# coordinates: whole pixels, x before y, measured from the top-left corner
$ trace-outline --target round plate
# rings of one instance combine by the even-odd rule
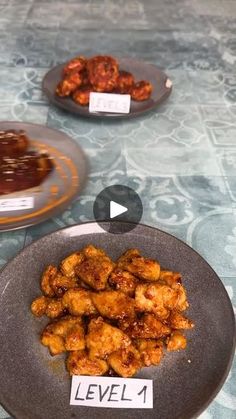
[[[171,92],[171,86],[168,87],[170,81],[169,80],[165,73],[160,70],[154,65],[150,64],[130,58],[117,58],[120,69],[130,72],[134,75],[135,80],[146,80],[151,82],[153,86],[153,91],[150,99],[142,102],[131,101],[131,108],[129,114],[119,114],[103,112],[90,113],[88,107],[84,107],[77,104],[70,98],[61,98],[55,94],[56,87],[61,79],[62,71],[65,63],[57,66],[50,70],[45,76],[43,80],[43,90],[49,99],[53,104],[76,114],[88,117],[95,117],[124,118],[129,118],[137,116],[154,108],[166,99]]]
[[[144,415],[148,419],[182,419],[194,417],[204,410],[220,389],[229,371],[232,361],[235,343],[235,327],[234,316],[230,300],[224,287],[217,275],[201,256],[185,244],[171,235],[150,227],[139,225],[129,233],[118,235],[107,233],[95,223],[86,223],[57,231],[33,243],[12,260],[0,274],[0,330],[1,340],[0,363],[0,400],[4,407],[17,419],[67,419],[71,418],[112,419],[130,418],[143,419]],[[69,405],[70,387],[70,378],[65,369],[63,357],[51,357],[47,349],[40,344],[39,335],[48,320],[33,317],[30,311],[30,305],[33,299],[40,294],[39,284],[41,273],[47,264],[59,264],[60,259],[90,243],[100,246],[114,259],[128,248],[137,247],[147,256],[158,259],[162,265],[181,272],[183,276],[183,282],[187,289],[190,308],[187,314],[195,323],[195,328],[188,333],[188,345],[186,350],[166,354],[159,366],[144,368],[136,376],[153,380],[154,388],[154,409],[117,409],[89,408]],[[124,223],[116,222],[118,232],[124,228]]]
[[[35,124],[18,122],[0,122],[0,130],[14,129],[17,130],[24,130],[30,139],[30,144],[34,150],[39,152],[46,151],[54,160],[54,169],[46,179],[37,187],[10,194],[0,195],[0,200],[5,199],[33,197],[34,203],[34,207],[30,209],[5,211],[0,213],[0,231],[12,230],[39,223],[63,211],[78,194],[84,185],[87,177],[87,160],[81,148],[70,138],[65,134],[59,131]]]

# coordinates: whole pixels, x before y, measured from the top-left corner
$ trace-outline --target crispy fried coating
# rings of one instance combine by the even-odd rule
[[[65,292],[70,289],[78,287],[78,283],[76,278],[72,277],[68,277],[63,275],[60,273],[59,272],[56,276],[50,279],[50,284],[51,288],[53,291],[55,296],[60,297],[62,297]]]
[[[76,89],[72,96],[74,101],[78,104],[82,106],[87,106],[89,103],[90,98],[90,94],[93,90],[91,85],[85,85],[81,87],[77,89]]]
[[[174,331],[168,339],[167,337],[167,351],[174,351],[178,350],[185,349],[187,345],[187,341],[186,338],[183,334],[178,331]]]
[[[67,316],[48,324],[42,333],[41,338],[41,343],[49,348],[51,355],[55,355],[66,351],[66,337],[69,332],[76,326],[82,327],[82,321],[80,317]],[[80,334],[82,342],[80,346],[85,346],[85,341]],[[78,336],[77,339],[78,342]]]
[[[182,314],[177,311],[172,311],[168,319],[168,323],[170,326],[171,327],[175,329],[190,329],[194,327],[194,323],[189,319]]]
[[[178,292],[178,300],[177,304],[175,308],[180,311],[185,311],[189,306],[189,304],[187,300],[187,294],[185,289],[183,285],[178,283],[174,284],[173,283],[172,287],[174,290]]]
[[[180,283],[181,285],[181,281],[182,277],[180,273],[179,272],[175,272],[167,270],[162,270],[161,268],[159,279],[160,282],[164,283],[169,286]]]
[[[76,252],[71,254],[64,259],[62,261],[60,265],[60,269],[63,274],[64,275],[68,277],[74,277],[76,276],[75,267],[81,263],[84,259],[84,256],[82,252]]]
[[[80,279],[91,287],[96,290],[102,290],[106,288],[107,282],[110,275],[115,265],[112,261],[108,256],[96,256],[87,258],[79,265],[74,269],[76,273]]]
[[[126,71],[119,71],[119,73],[116,85],[116,90],[118,93],[125,94],[129,94],[131,89],[134,84],[134,78],[132,74]]]
[[[36,317],[40,317],[44,315],[45,315],[48,304],[48,298],[44,296],[41,296],[37,298],[31,303],[31,311]]]
[[[82,56],[79,56],[72,59],[64,66],[63,73],[64,76],[68,75],[72,72],[77,71],[75,72],[80,72],[86,68],[86,64],[87,62],[86,58]]]
[[[123,377],[131,377],[140,369],[142,365],[139,352],[138,351],[133,345],[129,345],[129,346],[125,348],[121,348],[120,350],[116,351],[109,355],[108,359],[108,363],[113,369],[117,374]]]
[[[130,249],[130,251],[125,252],[125,254],[118,259],[117,264],[118,267],[127,271],[131,273],[141,279],[147,281],[156,281],[159,279],[160,271],[160,265],[157,261],[147,258],[142,257],[136,249]]]
[[[133,320],[126,319],[119,321],[119,325],[120,329],[124,331],[129,337],[133,338],[154,339],[158,339],[165,336],[169,335],[171,332],[171,328],[157,319],[154,315],[150,314],[144,314],[142,318]]]
[[[96,314],[97,312],[92,300],[92,293],[91,291],[80,288],[74,288],[76,289],[71,289],[69,290],[63,295],[62,300],[63,307],[67,309],[71,315],[89,315]]]
[[[97,257],[102,256],[107,256],[105,252],[102,249],[95,246],[91,244],[90,244],[85,247],[84,247],[82,251],[84,256],[87,258]]]
[[[96,308],[101,315],[110,319],[121,319],[127,317],[135,317],[134,304],[134,300],[127,295],[120,291],[116,291],[110,290],[112,291],[102,291],[98,293],[92,293],[92,299],[93,303]]]
[[[143,312],[152,312],[161,319],[166,319],[169,315],[169,311],[175,308],[177,304],[178,300],[178,291],[171,288],[171,287],[157,283],[150,284],[139,284],[136,288],[135,294],[136,310]]]
[[[98,92],[111,92],[116,86],[117,81],[119,72],[118,71],[118,63],[113,57],[107,56],[96,56],[88,60],[87,66],[89,77],[90,82],[92,85],[94,90]]]
[[[91,320],[88,327],[88,333],[86,337],[86,344],[89,351],[89,355],[91,359],[95,358],[99,358],[104,359],[113,352],[125,347],[129,346],[131,342],[129,338],[126,334],[116,327],[114,327],[107,323],[100,316],[99,318]]]
[[[37,298],[32,302],[31,307],[31,311],[35,316],[40,317],[44,315],[48,316],[49,318],[53,318],[53,319],[61,316],[64,312],[64,307],[63,307],[61,299],[57,298],[54,298],[42,296]]]
[[[131,89],[131,98],[136,101],[143,101],[149,99],[152,93],[153,88],[151,83],[147,81],[139,81],[138,83],[134,84],[134,85]]]
[[[45,296],[53,297],[54,296],[54,292],[50,284],[51,280],[57,275],[58,271],[56,267],[51,265],[49,265],[45,270],[42,276],[41,281],[41,289]]]
[[[128,272],[121,269],[117,268],[111,274],[109,278],[109,282],[110,286],[116,289],[121,291],[126,294],[132,297],[133,297],[135,293],[135,289],[138,283],[138,279],[135,276]]]
[[[108,369],[108,365],[106,361],[97,358],[91,359],[89,357],[85,350],[81,351],[74,351],[70,353],[67,359],[66,363],[67,369],[71,376],[72,375],[80,375],[99,376],[103,375],[106,373]]]
[[[65,78],[58,83],[56,90],[56,94],[61,97],[67,97],[77,89],[78,85],[77,83],[72,80],[68,79],[70,78]]]
[[[80,323],[76,323],[68,332],[65,337],[65,347],[67,351],[72,351],[81,350],[85,349],[85,341],[84,328],[82,324]]]
[[[144,366],[157,365],[159,364],[163,356],[163,342],[159,340],[149,339],[138,339],[134,342],[137,347],[140,354],[141,359],[142,363]]]

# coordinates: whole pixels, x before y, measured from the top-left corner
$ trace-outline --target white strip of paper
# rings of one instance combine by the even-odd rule
[[[20,198],[13,198],[9,199],[5,198],[4,199],[0,199],[0,212],[13,211],[21,210],[32,209],[34,206],[34,197],[24,197]]]
[[[126,94],[123,95],[119,94],[105,93],[91,92],[90,94],[89,107],[89,112],[94,113],[92,112],[97,112],[120,113],[124,113],[126,114],[130,112],[130,95]]]
[[[114,377],[104,377],[82,376],[73,376],[71,390],[70,405],[119,408],[139,408],[149,409],[153,408],[153,381],[145,379],[124,378]]]

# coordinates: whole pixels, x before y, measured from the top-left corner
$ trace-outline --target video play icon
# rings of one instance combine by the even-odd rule
[[[100,226],[107,231],[117,234],[121,234],[131,230],[141,221],[143,210],[141,199],[135,191],[129,187],[122,185],[114,185],[106,188],[99,193],[94,203],[93,210],[95,219]],[[125,221],[121,228],[121,223],[117,223],[114,221]],[[110,221],[110,223],[102,224],[102,221]]]

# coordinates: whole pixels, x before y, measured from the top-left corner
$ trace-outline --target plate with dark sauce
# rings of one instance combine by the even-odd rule
[[[84,153],[76,143],[64,133],[36,124],[16,122],[0,122],[0,231],[11,230],[39,223],[64,210],[79,193],[85,182],[87,171],[87,162]]]

